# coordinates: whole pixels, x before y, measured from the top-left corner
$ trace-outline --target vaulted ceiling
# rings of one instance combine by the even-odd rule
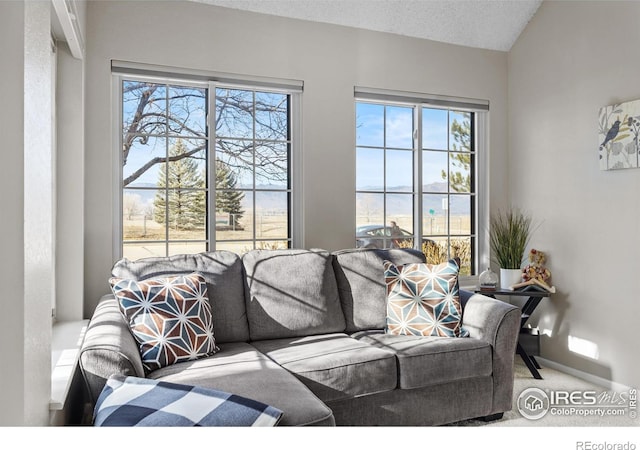
[[[191,0],[218,6],[298,19],[328,23],[396,34],[473,47],[503,51],[508,51],[536,12],[543,0],[516,0],[512,1],[494,0]]]

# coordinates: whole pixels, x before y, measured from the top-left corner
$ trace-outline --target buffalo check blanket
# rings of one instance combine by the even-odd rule
[[[166,382],[144,378],[119,376],[115,375],[109,378],[96,403],[94,414],[94,426],[221,426],[225,427],[242,426],[275,426],[279,421],[283,413],[278,409],[253,400],[236,395],[211,389]]]

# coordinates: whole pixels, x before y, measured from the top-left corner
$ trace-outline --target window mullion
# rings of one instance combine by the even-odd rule
[[[447,110],[447,166],[446,164],[447,182],[446,199],[447,203],[446,216],[446,221],[447,229],[446,227],[447,243],[447,255],[450,260],[451,258],[451,245],[452,241],[451,234],[451,110]]]
[[[170,168],[169,163],[169,125],[168,121],[169,107],[169,88],[168,84],[165,84],[166,93],[165,94],[165,112],[166,116],[165,121],[165,134],[164,138],[165,142],[165,256],[169,256],[169,234],[170,230],[169,215],[170,211],[169,192],[169,172]]]
[[[256,177],[256,93],[254,89],[252,92],[252,192],[253,214],[253,249],[257,248],[257,238],[258,230],[257,226],[256,201],[257,194]]]
[[[422,217],[423,213],[422,198],[422,188],[423,184],[422,179],[422,127],[422,108],[417,103],[414,107],[414,146],[414,223],[414,249],[422,250],[423,222]]]
[[[387,156],[388,152],[387,145],[387,106],[385,105],[383,109],[383,184],[382,188],[383,194],[383,218],[382,229],[385,230],[385,228],[389,222],[387,215],[387,200],[388,196],[387,187]],[[388,245],[386,234],[383,230],[382,243],[384,248]]]
[[[216,150],[217,145],[216,128],[217,119],[216,114],[216,109],[217,87],[215,82],[209,82],[207,90],[207,113],[206,118],[208,142],[207,143],[208,170],[207,183],[207,225],[207,236],[208,242],[207,249],[213,252],[216,248],[216,218],[217,214],[216,205],[216,198],[217,194],[216,185],[216,159],[217,155]]]

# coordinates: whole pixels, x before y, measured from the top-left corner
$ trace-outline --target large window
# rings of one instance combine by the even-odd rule
[[[216,92],[216,143],[215,147],[216,163],[216,249],[229,249],[241,254],[250,248],[288,248],[291,243],[290,211],[291,197],[290,157],[291,137],[289,114],[289,94],[220,88]]]
[[[361,247],[380,248],[399,247],[413,247],[415,186],[414,179],[414,124],[415,108],[410,106],[397,106],[358,102],[356,106],[357,110],[356,187],[356,246]]]
[[[474,276],[478,264],[476,174],[477,133],[476,126],[478,113],[472,110],[443,106],[433,107],[421,102],[406,103],[363,99],[356,100],[356,247],[381,248],[407,247],[421,249],[425,254],[428,262],[438,263],[457,256],[461,261],[461,274]]]
[[[292,245],[291,118],[291,92],[234,87],[205,82],[161,81],[135,77],[119,77],[121,108],[121,234],[122,256],[132,259],[224,249],[240,253],[256,248],[286,248]]]

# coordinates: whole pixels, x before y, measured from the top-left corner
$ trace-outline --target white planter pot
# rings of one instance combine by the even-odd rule
[[[513,290],[512,286],[522,281],[522,269],[506,269],[500,268],[500,288],[504,290]]]

